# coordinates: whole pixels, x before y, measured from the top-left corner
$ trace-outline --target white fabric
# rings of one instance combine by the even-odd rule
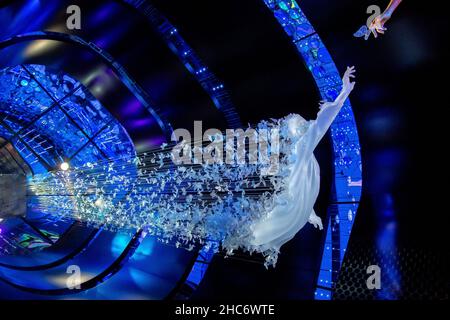
[[[290,174],[288,178],[288,186],[284,192],[276,197],[276,205],[266,216],[263,220],[256,221],[251,228],[253,235],[251,242],[251,247],[260,252],[265,252],[268,256],[268,262],[275,263],[281,246],[290,240],[309,222],[321,229],[323,228],[321,220],[315,213],[313,208],[320,190],[320,167],[313,153],[315,148],[325,134],[339,112],[349,93],[342,92],[335,102],[323,104],[316,120],[307,122],[300,115],[291,115],[286,118],[290,134],[300,138],[296,143],[292,151],[295,160],[290,165]]]

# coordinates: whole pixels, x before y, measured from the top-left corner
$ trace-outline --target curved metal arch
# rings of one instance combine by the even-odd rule
[[[70,288],[50,289],[39,289],[22,286],[1,277],[0,280],[1,281],[15,288],[29,293],[52,296],[59,296],[77,294],[93,288],[102,283],[121,270],[122,266],[128,261],[135,252],[143,239],[143,231],[141,230],[135,234],[119,257],[109,266],[99,274],[91,279],[80,284],[80,288],[68,289]]]
[[[67,255],[61,258],[50,263],[40,265],[28,266],[18,266],[4,263],[0,262],[0,267],[1,267],[13,270],[24,271],[39,271],[48,269],[56,267],[74,258],[83,252],[94,241],[97,236],[101,231],[101,229],[94,229],[89,235],[80,245]],[[63,239],[62,235],[59,240],[53,245],[55,245]],[[76,225],[77,223],[76,221],[72,226]],[[68,233],[68,230],[64,233]]]
[[[350,102],[348,99],[331,127],[331,137],[333,142],[334,156],[334,174],[333,197],[332,202],[328,209],[327,228],[325,243],[315,296],[316,299],[331,299],[334,284],[336,280],[342,263],[361,197],[362,181],[362,172],[360,146],[356,123]],[[342,87],[341,76],[330,54],[317,33],[295,0],[263,0],[265,4],[272,12],[285,31],[292,40],[313,77],[323,99],[328,100],[335,100]]]
[[[332,202],[328,209],[326,225],[328,225],[325,240],[320,271],[318,277],[315,295],[315,299],[331,299],[334,282],[337,278],[344,256],[361,195],[362,183],[362,173],[360,147],[356,123],[353,113],[351,104],[348,99],[331,127],[331,137],[333,142],[334,156],[334,178]],[[341,76],[327,49],[312,25],[306,17],[295,0],[262,0],[292,40],[313,77],[323,99],[334,100],[342,88]],[[187,299],[192,292],[201,282],[212,259],[214,250],[204,248],[199,255],[191,273],[187,276],[184,287],[192,289],[179,292],[178,299]],[[164,32],[167,38],[173,37],[169,28]],[[148,4],[150,15],[158,12]],[[130,3],[140,3],[143,8],[142,1],[126,0]]]
[[[100,230],[95,230],[89,234],[89,235],[80,245],[73,249],[70,253],[63,257],[57,260],[50,263],[40,265],[26,266],[20,266],[4,263],[0,263],[0,267],[8,269],[16,270],[21,271],[39,271],[49,269],[58,266],[80,254],[88,247],[89,247],[96,237],[99,234]],[[32,147],[27,145],[24,141],[20,141],[25,144],[30,151],[30,152],[35,153]],[[71,94],[82,86],[77,86],[70,94]],[[8,125],[3,126],[7,129],[10,129]],[[52,169],[49,165],[46,169],[48,170]],[[100,128],[99,133],[104,130]],[[80,149],[84,148],[84,144]],[[51,106],[48,110],[51,110]],[[107,124],[110,124],[112,120]],[[12,129],[11,132],[15,132]],[[8,282],[7,280],[4,282]]]
[[[0,50],[12,45],[26,41],[39,40],[53,40],[80,45],[88,49],[95,54],[100,56],[105,63],[113,70],[120,79],[157,121],[159,126],[167,137],[171,137],[172,129],[170,124],[157,113],[157,109],[153,107],[147,94],[140,88],[138,84],[133,81],[122,66],[118,63],[106,52],[92,43],[86,41],[80,37],[56,32],[42,32],[32,32],[12,37],[0,42]],[[26,287],[22,288],[4,279],[0,279],[1,280],[19,289],[22,289],[28,291]],[[48,264],[50,265],[38,266],[40,270],[49,266],[52,268],[53,264]],[[122,258],[119,257],[116,262],[118,263]],[[76,255],[84,250],[81,248]],[[105,280],[100,280],[99,277],[97,282],[101,282]],[[29,151],[33,152],[32,147]],[[92,243],[89,240],[87,244]],[[26,271],[30,271],[28,268]],[[52,168],[47,168],[48,170]]]
[[[157,113],[158,109],[152,106],[149,96],[128,75],[124,68],[111,57],[108,53],[97,46],[94,43],[88,42],[79,37],[56,32],[31,32],[29,33],[15,36],[0,42],[0,50],[9,46],[26,41],[39,40],[52,40],[81,45],[100,56],[107,65],[112,68],[119,78],[143,105],[154,117],[165,134],[169,139],[173,131],[169,122]],[[81,292],[94,287],[108,278],[120,270],[124,263],[133,255],[141,240],[135,241],[136,237],[141,235],[141,232],[135,234],[132,240],[122,254],[108,269],[82,285]],[[62,290],[42,290],[25,287],[18,285],[0,277],[0,280],[18,289],[33,293],[38,293],[48,295],[55,295],[74,294],[73,290],[68,291]],[[54,266],[54,262],[48,265],[36,266],[39,270],[43,270]],[[21,268],[17,270],[28,271],[32,271],[32,268]],[[67,260],[66,257],[55,263],[59,264]],[[75,255],[80,253],[84,250],[80,248]]]
[[[47,31],[38,31],[14,36],[0,42],[0,50],[1,50],[9,46],[23,42],[35,40],[52,40],[79,45],[87,49],[100,57],[114,72],[139,101],[151,114],[155,119],[167,138],[170,138],[173,130],[168,120],[163,118],[159,109],[151,100],[147,93],[134,81],[130,77],[123,66],[116,62],[111,55],[93,43],[86,41],[80,37],[63,33]]]
[[[166,138],[170,138],[173,130],[169,122],[162,117],[157,113],[158,109],[152,106],[149,96],[140,88],[138,84],[133,81],[122,66],[113,59],[108,53],[97,46],[93,42],[88,42],[81,38],[76,36],[55,32],[31,32],[29,33],[15,36],[0,42],[0,50],[12,45],[26,41],[39,40],[53,40],[80,45],[88,49],[101,57],[106,64],[113,69],[116,74],[127,87],[143,105],[155,118],[166,136]],[[20,286],[0,277],[0,280],[18,289],[34,293],[48,294],[50,295],[69,294],[74,291],[66,292],[63,290],[50,291],[45,291]],[[101,276],[110,277],[111,273],[106,271],[96,276],[94,281],[91,280],[82,287],[84,291],[108,279]],[[120,256],[110,268],[114,268],[114,274],[118,271],[125,262],[134,252],[139,244],[135,243],[137,247],[132,250],[125,249],[124,253],[128,250],[129,256],[125,257]],[[48,265],[38,266],[39,270],[45,269],[49,266],[52,267],[53,263]],[[21,268],[19,270],[28,271],[32,270],[29,268],[25,269]],[[58,264],[65,261],[64,257]],[[131,245],[133,241],[128,244]],[[82,249],[79,253],[83,251]]]
[[[240,128],[242,125],[239,115],[223,82],[219,80],[216,76],[205,64],[179,33],[177,28],[148,0],[120,0],[120,2],[127,4],[137,10],[146,17],[149,22],[171,50],[175,54],[201,86],[204,90],[211,98],[216,108],[222,112],[230,128]]]

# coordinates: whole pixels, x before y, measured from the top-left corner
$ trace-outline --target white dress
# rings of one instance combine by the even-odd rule
[[[289,165],[289,174],[286,187],[282,194],[277,195],[275,200],[276,206],[261,219],[257,221],[251,226],[252,234],[252,239],[247,247],[252,251],[263,252],[266,256],[266,265],[275,265],[281,246],[290,240],[309,222],[321,229],[323,228],[321,220],[314,212],[314,206],[320,190],[320,167],[313,153],[316,147],[331,125],[344,103],[348,95],[344,92],[333,102],[328,102],[323,104],[316,120],[307,121],[299,115],[289,115],[286,119],[289,130],[289,135],[298,139],[291,150],[293,159]]]

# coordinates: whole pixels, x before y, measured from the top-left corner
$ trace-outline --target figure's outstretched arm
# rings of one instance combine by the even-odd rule
[[[310,147],[313,151],[317,145],[326,133],[340,111],[345,102],[354,88],[356,82],[351,82],[351,78],[355,78],[355,67],[348,67],[343,77],[343,87],[339,95],[334,102],[323,102],[320,107],[320,110],[317,116],[317,119],[313,122],[308,130],[308,135],[311,135],[309,140],[311,143]]]
[[[334,102],[326,102],[321,104],[319,113],[316,120],[318,125],[322,130],[319,131],[325,131],[324,135],[328,129],[331,125],[337,115],[345,102],[354,88],[356,82],[351,82],[351,78],[355,78],[355,67],[351,66],[353,67],[348,67],[343,77],[343,87],[340,93]]]
[[[402,1],[403,0],[391,0],[387,8],[383,14],[391,16],[398,6]]]
[[[403,0],[391,0],[388,6],[384,12],[373,20],[369,28],[373,35],[377,38],[377,33],[384,34],[384,33],[387,29],[388,28],[384,27],[385,23],[392,17],[392,15],[402,1]]]

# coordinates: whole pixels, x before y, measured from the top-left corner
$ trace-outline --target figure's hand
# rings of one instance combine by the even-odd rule
[[[378,33],[380,34],[384,34],[384,33],[387,29],[388,28],[384,27],[385,23],[392,17],[388,14],[384,13],[374,19],[371,24],[369,28],[369,30],[374,36],[376,38],[378,37]],[[366,41],[369,37],[371,33],[367,33],[365,39]]]
[[[355,84],[355,82],[351,82],[351,78],[355,78],[355,73],[356,71],[354,66],[351,67],[347,67],[347,69],[344,75],[342,80],[343,82],[343,91],[344,91],[349,94],[354,88]]]

